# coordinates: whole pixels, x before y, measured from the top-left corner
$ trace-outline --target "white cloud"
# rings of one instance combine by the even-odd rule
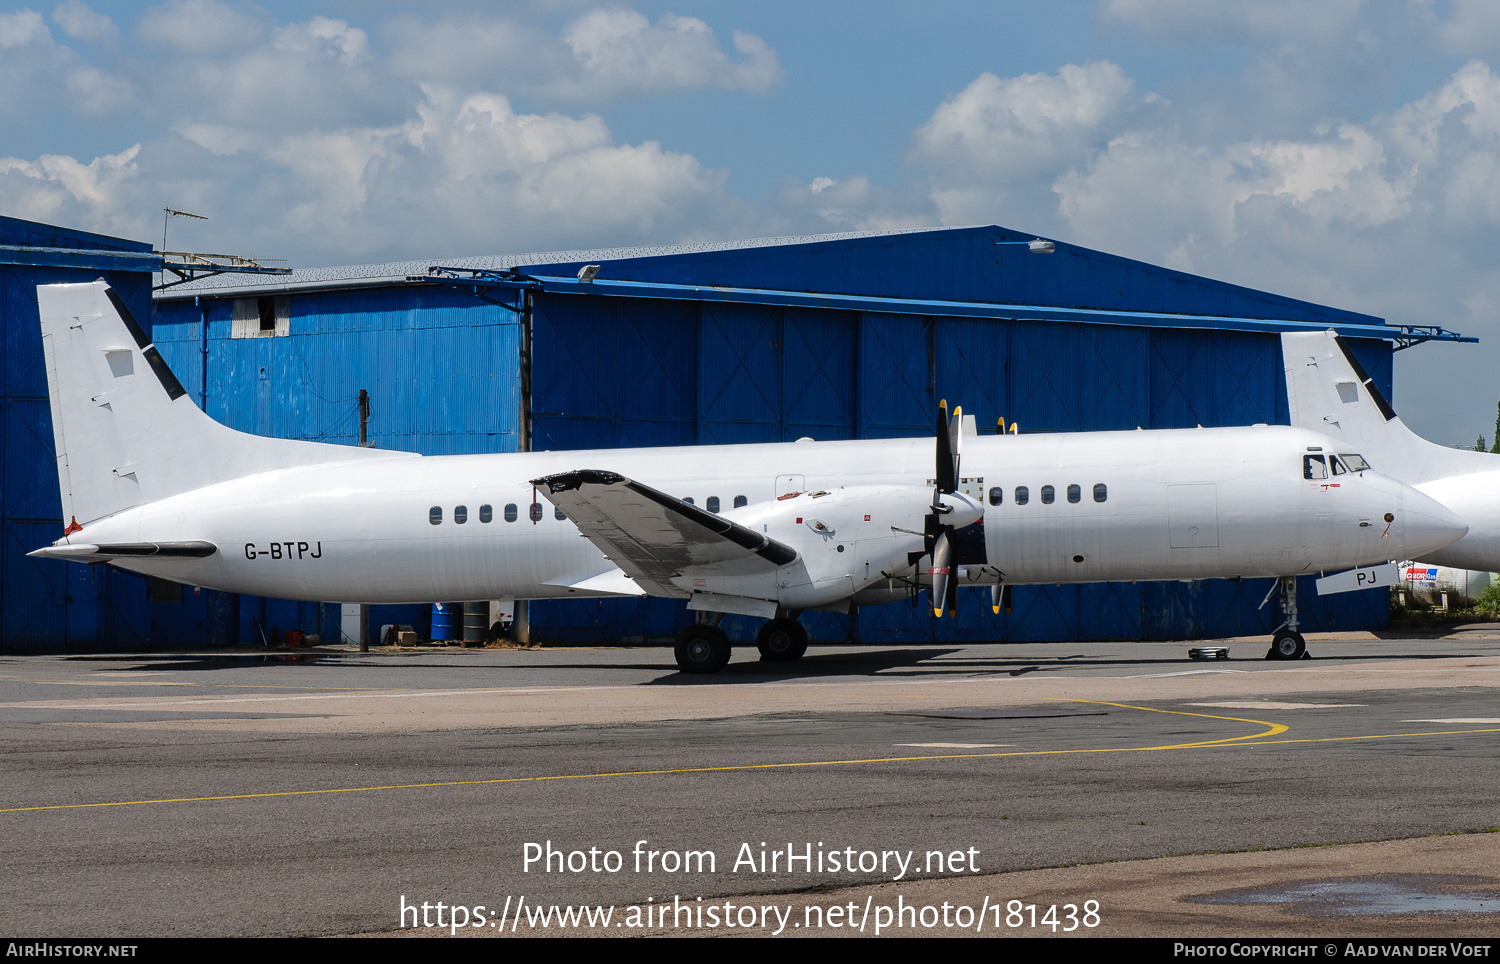
[[[168,69],[151,74],[154,104],[177,114],[171,125],[180,131],[211,126],[256,129],[268,138],[291,132],[400,121],[415,92],[408,83],[386,77],[371,51],[367,32],[342,20],[318,17],[274,28],[260,41],[209,55],[193,53],[177,58]]]
[[[75,114],[91,117],[103,116],[119,110],[136,101],[135,89],[127,80],[86,64],[72,48],[56,43],[42,16],[32,9],[0,14],[0,103],[0,114],[36,118],[55,107],[61,107]]]
[[[119,32],[112,20],[106,15],[96,12],[80,0],[66,0],[53,9],[51,17],[68,36],[81,41],[97,43],[114,40]]]
[[[389,64],[398,75],[418,80],[473,89],[532,90],[575,69],[572,54],[556,35],[505,17],[472,13],[461,18],[399,18],[387,23],[383,32],[391,49]]]
[[[167,45],[187,54],[205,54],[237,47],[243,48],[258,42],[266,33],[268,25],[261,17],[241,12],[222,0],[169,0],[169,2],[147,10],[136,26],[136,35],[147,42]]]
[[[666,14],[654,23],[640,13],[628,10],[594,10],[573,20],[555,35],[507,18],[481,15],[438,20],[403,18],[390,25],[391,63],[402,75],[447,85],[472,84],[492,89],[499,86],[552,101],[608,102],[705,89],[727,89],[763,93],[781,82],[783,75],[776,53],[760,37],[735,30],[731,42],[739,58],[732,60],[711,28],[702,19]]]
[[[127,212],[127,186],[138,174],[136,160],[142,146],[137,144],[118,154],[101,156],[86,164],[68,156],[46,155],[30,161],[12,157],[0,157],[0,206],[9,214],[31,220],[72,225],[88,225],[93,229],[113,232],[138,228]]]
[[[618,98],[706,88],[740,89],[762,94],[780,82],[782,74],[776,54],[758,37],[735,30],[734,47],[745,59],[737,64],[730,61],[707,24],[695,18],[666,14],[653,24],[640,12],[621,10],[595,10],[568,24],[561,34],[582,69],[582,75],[557,84],[558,93],[570,92],[571,96]]]
[[[1004,79],[984,72],[955,97],[943,103],[915,133],[910,158],[933,171],[933,197],[945,223],[970,223],[1002,217],[1019,202],[1022,211],[1032,211],[1036,200],[1015,195],[1037,194],[1056,173],[1083,162],[1103,147],[1114,132],[1124,129],[1140,104],[1153,99],[1136,96],[1134,83],[1118,65],[1106,61],[1081,65],[1064,65],[1054,75],[1030,74]]]
[[[525,249],[690,240],[744,212],[725,190],[726,172],[707,169],[691,155],[665,150],[658,143],[618,144],[600,118],[517,112],[502,95],[430,89],[402,124],[294,132],[271,140],[233,125],[182,125],[182,135],[86,162],[69,157],[0,160],[0,208],[22,216],[138,237],[150,230],[146,218],[134,222],[125,214],[155,211],[165,202],[214,216],[207,224],[194,224],[194,245],[295,257],[298,263],[348,263],[368,258],[402,258],[420,252],[453,255]]]
[[[31,45],[51,45],[51,35],[41,15],[33,10],[27,9],[11,13],[0,13],[0,49],[9,49]]]
[[[788,177],[771,195],[769,208],[762,213],[758,227],[761,234],[792,235],[848,231],[885,230],[931,226],[939,223],[936,208],[919,183],[911,182],[893,187],[876,186],[866,175],[852,175],[838,180],[820,175],[806,185]]]
[[[1440,43],[1448,49],[1465,53],[1485,53],[1500,49],[1500,6],[1490,0],[1447,0],[1448,18],[1435,24],[1435,33]]]
[[[1249,42],[1276,42],[1319,43],[1337,39],[1348,41],[1354,24],[1365,6],[1365,0],[1320,0],[1312,4],[1301,0],[1102,0],[1099,6],[1099,18],[1106,23],[1116,22],[1130,26],[1153,38],[1170,41]]]

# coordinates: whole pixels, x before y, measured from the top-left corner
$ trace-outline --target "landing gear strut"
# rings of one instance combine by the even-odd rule
[[[1265,658],[1269,660],[1298,660],[1306,657],[1306,645],[1304,637],[1298,632],[1299,616],[1297,601],[1297,584],[1295,576],[1279,577],[1281,604],[1285,622],[1274,632],[1270,649]]]
[[[808,633],[795,618],[777,618],[769,621],[761,628],[757,636],[757,644],[762,662],[793,662],[801,658],[805,653],[808,641]]]

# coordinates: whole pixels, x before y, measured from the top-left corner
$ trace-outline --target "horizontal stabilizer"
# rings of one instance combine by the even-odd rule
[[[611,471],[579,470],[532,480],[581,532],[642,589],[653,595],[685,597],[689,592],[672,584],[672,579],[691,571],[734,563],[737,573],[770,572],[797,561],[796,550],[759,532]]]
[[[90,562],[125,557],[168,557],[203,558],[217,553],[217,546],[210,542],[202,541],[178,542],[93,544],[67,544],[50,546],[30,552],[28,556]]]

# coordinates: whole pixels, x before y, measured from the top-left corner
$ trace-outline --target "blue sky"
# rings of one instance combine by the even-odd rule
[[[1438,324],[1485,338],[1481,346],[1425,346],[1397,356],[1397,399],[1419,431],[1448,443],[1491,437],[1500,389],[1500,69],[1500,5],[1486,0],[1116,0],[1047,3],[589,3],[570,0],[425,6],[398,2],[252,3],[179,0],[157,5],[72,1],[0,7],[0,213],[159,242],[164,205],[206,214],[209,221],[173,220],[170,247],[284,258],[299,266],[928,225],[996,223],[1218,278],[1411,323]]]

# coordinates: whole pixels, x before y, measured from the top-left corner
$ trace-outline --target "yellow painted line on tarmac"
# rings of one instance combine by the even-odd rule
[[[1163,709],[1102,701],[1076,699],[1069,702],[1096,705],[1103,705],[1173,715],[1179,715],[1254,724],[1269,727],[1265,732],[1238,737],[1176,745],[1169,747],[1143,749],[1172,749],[1237,743],[1241,741],[1278,735],[1289,731],[1290,726],[1249,719]]]
[[[1260,746],[1300,744],[1346,742],[1423,737],[1500,733],[1500,728],[1485,729],[1434,731],[1314,738],[1289,739],[1235,744],[1245,746]]]
[[[600,778],[657,776],[703,773],[715,773],[970,759],[988,759],[1088,754],[1145,752],[1234,746],[1257,746],[1493,733],[1500,729],[1460,730],[1425,733],[1381,734],[1345,737],[1247,741],[1286,732],[1289,728],[1281,724],[1098,701],[1075,700],[1080,702],[1175,715],[1195,716],[1238,722],[1249,722],[1268,727],[1265,732],[1236,738],[1142,747],[1119,747],[948,754],[774,763],[536,776],[336,788],[281,791],[225,795],[0,808],[1,813],[102,808],[160,804],[245,800],[415,789],[531,783]]]

